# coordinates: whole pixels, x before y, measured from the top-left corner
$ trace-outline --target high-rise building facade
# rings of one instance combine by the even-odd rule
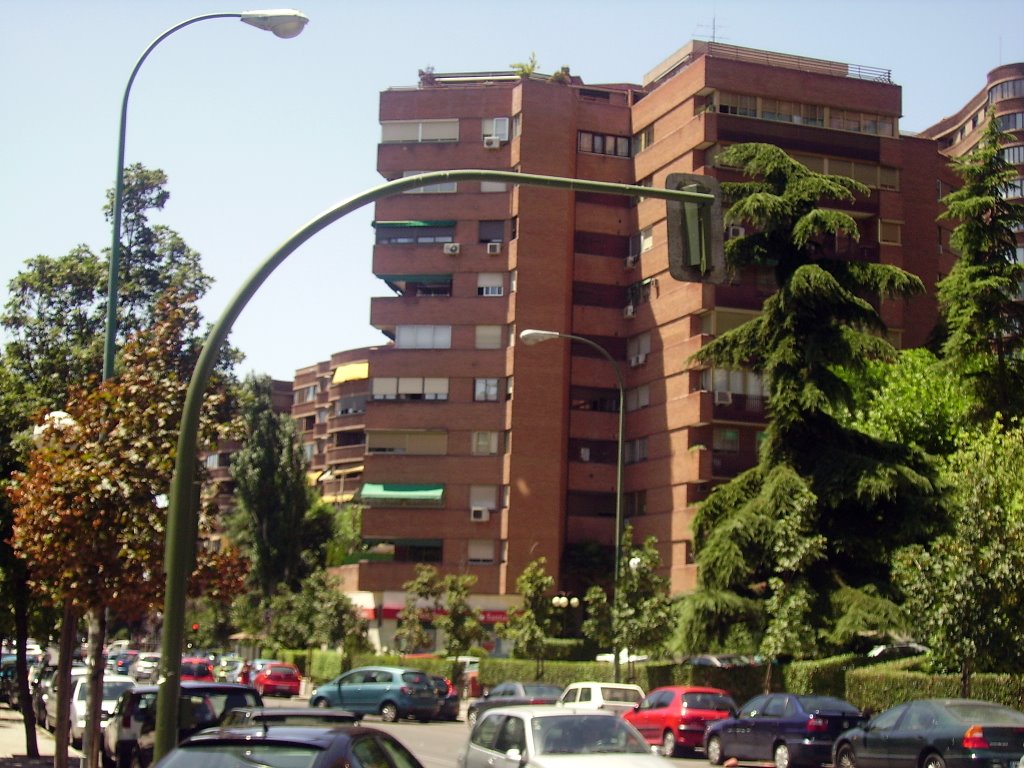
[[[448,181],[383,199],[376,204],[373,269],[394,295],[372,300],[371,323],[394,342],[366,351],[365,455],[360,457],[363,537],[390,554],[340,569],[346,590],[376,621],[382,646],[417,562],[477,576],[474,599],[492,621],[517,602],[516,579],[528,563],[542,556],[560,591],[581,595],[592,583],[610,583],[618,490],[636,541],[655,535],[674,592],[685,592],[696,584],[691,525],[696,505],[715,484],[754,464],[765,417],[764,383],[749,370],[710,370],[690,360],[706,341],[754,316],[774,287],[771,270],[742,272],[719,284],[677,281],[669,275],[664,201],[478,181]],[[901,90],[884,70],[694,41],[651,71],[641,84],[588,85],[564,71],[551,78],[506,72],[441,74],[421,71],[419,85],[381,93],[378,171],[388,180],[426,171],[479,168],[660,187],[672,173],[702,174],[735,181],[736,174],[713,163],[718,150],[738,142],[774,143],[814,170],[851,176],[871,189],[847,209],[858,222],[860,238],[836,238],[823,246],[848,258],[896,264],[920,276],[929,292],[907,302],[886,302],[880,307],[894,344],[906,347],[925,343],[935,319],[934,284],[953,264],[935,190],[954,181],[932,137],[900,135]],[[612,363],[590,345],[560,339],[528,347],[517,339],[524,328],[583,336],[611,355]],[[624,393],[625,427],[618,433],[619,392]],[[620,448],[625,466],[621,490],[615,479]],[[339,367],[330,365],[314,377],[330,378]],[[304,415],[317,430],[315,409]]]

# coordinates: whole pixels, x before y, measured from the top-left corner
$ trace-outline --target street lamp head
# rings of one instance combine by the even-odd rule
[[[526,345],[532,345],[560,337],[559,333],[554,331],[531,329],[524,329],[519,335],[521,341]]]
[[[290,9],[269,9],[243,12],[240,16],[241,21],[262,30],[269,31],[279,38],[288,39],[298,36],[303,30],[309,20],[307,16],[298,11]]]

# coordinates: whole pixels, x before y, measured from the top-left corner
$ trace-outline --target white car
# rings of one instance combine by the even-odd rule
[[[567,686],[556,704],[581,709],[605,709],[619,714],[633,709],[645,696],[643,689],[638,685],[587,681],[571,683]]]
[[[72,679],[73,688],[70,703],[70,737],[73,744],[81,744],[86,728],[86,718],[88,691],[88,683],[87,676],[83,674]],[[103,693],[100,717],[100,731],[105,728],[117,702],[123,692],[135,686],[135,679],[127,675],[105,674],[103,678]],[[47,724],[55,723],[56,711],[56,696],[51,696],[47,703]]]

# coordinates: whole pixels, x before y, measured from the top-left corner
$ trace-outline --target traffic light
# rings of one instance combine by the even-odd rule
[[[712,200],[667,200],[667,229],[669,272],[676,280],[721,283],[725,278],[723,224],[720,186],[716,178],[698,174],[675,173],[667,175],[666,188],[714,195]]]

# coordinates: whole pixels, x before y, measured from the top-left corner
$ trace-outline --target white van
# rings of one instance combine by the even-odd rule
[[[603,709],[612,711],[618,714],[632,710],[645,696],[643,689],[638,685],[588,681],[572,683],[565,688],[557,703],[561,706],[583,709]]]

